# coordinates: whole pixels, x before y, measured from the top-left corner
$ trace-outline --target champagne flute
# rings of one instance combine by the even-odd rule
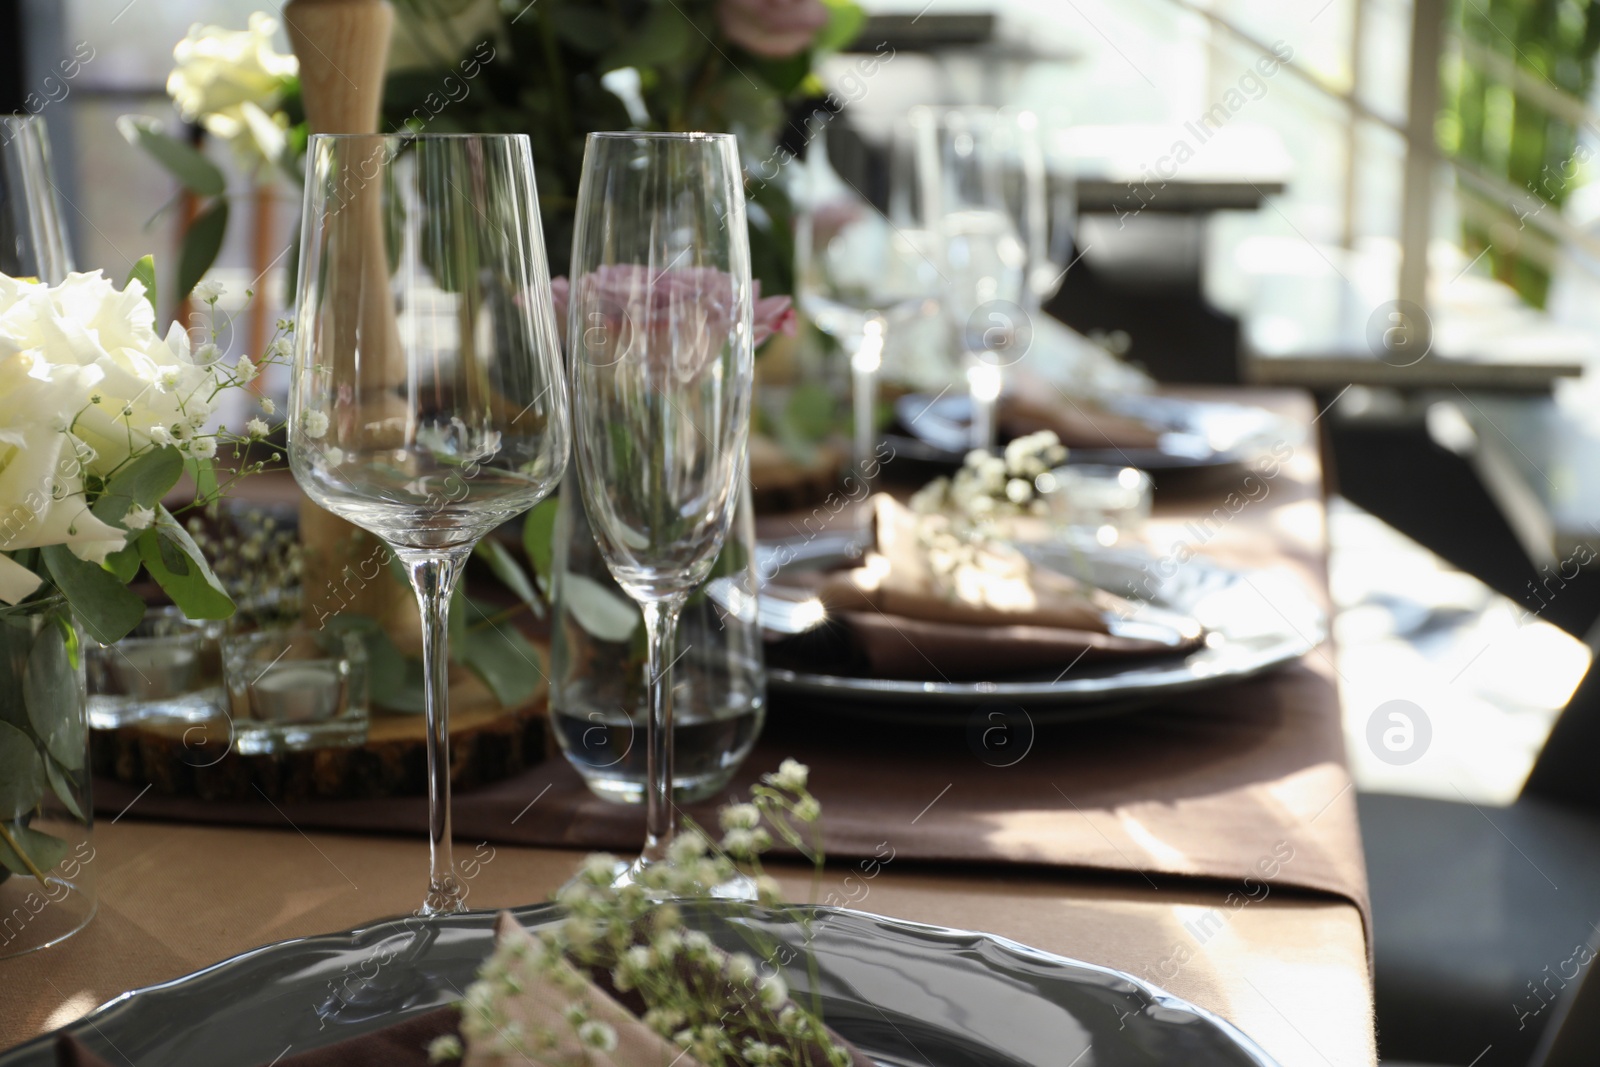
[[[853,457],[857,475],[864,483],[876,457],[877,376],[888,329],[923,312],[937,291],[937,268],[912,237],[892,224],[833,167],[827,124],[823,124],[809,143],[797,192],[800,209],[796,227],[796,286],[799,303],[814,324],[839,343],[850,359],[854,413]],[[829,114],[824,123],[838,120]]]
[[[49,144],[44,120],[36,116],[0,116],[0,272],[12,277],[35,280],[52,285],[60,284],[73,269],[66,231],[52,177]]]
[[[1026,315],[1017,303],[1023,298],[1027,250],[1007,201],[1004,170],[1007,127],[995,109],[958,107],[938,109],[918,105],[907,114],[908,134],[902,141],[914,154],[903,168],[914,177],[914,201],[924,226],[938,236],[946,285],[943,303],[949,328],[963,355],[973,408],[971,448],[991,449],[996,438],[995,407],[1002,388],[1002,372],[1020,316]]]
[[[642,608],[647,632],[647,838],[641,857],[620,876],[627,882],[667,856],[677,824],[673,793],[672,669],[678,615],[688,595],[705,581],[726,537],[745,475],[753,372],[752,288],[742,180],[734,136],[722,134],[597,133],[589,135],[578,194],[567,333],[573,383],[576,462],[585,509],[607,567],[621,588]]]
[[[289,456],[296,480],[315,503],[382,538],[403,564],[421,608],[429,791],[430,883],[419,916],[464,910],[465,888],[455,872],[451,850],[447,621],[450,595],[477,540],[537,503],[557,485],[567,462],[570,425],[529,145],[525,135],[318,135],[310,140],[298,288],[296,342],[289,410]]]

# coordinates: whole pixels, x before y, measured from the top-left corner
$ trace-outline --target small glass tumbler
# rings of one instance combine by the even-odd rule
[[[1088,532],[1101,546],[1110,547],[1137,533],[1150,516],[1153,483],[1148,474],[1135,468],[1084,464],[1058,467],[1038,477],[1036,486],[1063,533]]]
[[[368,687],[366,654],[360,639],[351,633],[294,627],[266,629],[222,638],[224,672],[231,709],[230,716],[234,750],[247,756],[313,748],[355,746],[366,742],[368,726]]]
[[[82,928],[95,914],[97,902],[82,635],[74,625],[66,601],[59,596],[0,608],[0,959],[56,944]]]
[[[201,722],[223,715],[227,700],[223,689],[220,642],[224,627],[218,620],[189,620],[176,606],[149,608],[143,620],[128,636],[108,646],[88,641],[85,656],[89,693],[88,704],[89,724],[96,729],[112,729],[130,724],[163,721]]]

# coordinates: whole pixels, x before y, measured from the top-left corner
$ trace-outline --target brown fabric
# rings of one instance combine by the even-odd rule
[[[1157,642],[1090,631],[1039,626],[978,626],[941,623],[879,613],[839,612],[854,650],[861,654],[861,671],[878,677],[912,680],[992,680],[1004,674],[1061,669],[1113,659],[1181,654],[1199,639],[1191,639],[1177,649]],[[828,664],[809,662],[805,652],[793,653],[793,664],[828,671]],[[780,647],[777,662],[790,665]]]
[[[812,787],[824,805],[829,859],[871,859],[886,841],[902,860],[1119,871],[1169,886],[1174,876],[1255,883],[1272,867],[1271,882],[1338,895],[1367,910],[1367,890],[1353,792],[1344,763],[1343,738],[1330,650],[1324,646],[1291,667],[1250,680],[1187,695],[1126,716],[1051,728],[1034,721],[1036,709],[996,703],[976,709],[964,728],[877,727],[794,701],[774,703],[763,738],[734,783],[738,790],[789,755],[812,765]],[[1309,588],[1325,590],[1320,472],[1313,441],[1283,443],[1273,467],[1219,474],[1222,483],[1159,500],[1151,532],[1164,558],[1181,562],[1197,551],[1243,566],[1287,570]],[[643,812],[593,797],[564,759],[555,759],[507,782],[456,796],[453,812],[457,840],[636,852],[643,839]],[[96,781],[96,810],[115,816],[137,798],[125,818],[146,818],[314,829],[406,833],[419,845],[425,840],[426,806],[424,798],[291,804],[224,804],[140,794],[139,787]],[[1315,410],[1305,396],[1265,393],[1244,398],[1264,400],[1308,423]],[[1216,501],[1243,490],[1251,502],[1229,513]],[[710,825],[714,802],[689,809],[692,816]],[[1263,612],[1275,610],[1263,592]]]
[[[286,1056],[273,1061],[272,1067],[429,1067],[428,1046],[436,1038],[457,1032],[460,1016],[455,1008],[445,1008],[419,1015],[390,1027],[298,1054]],[[58,1067],[111,1067],[69,1034],[60,1034],[56,1048]]]
[[[1050,952],[1133,973],[1234,1022],[1284,1067],[1370,1067],[1375,1062],[1371,994],[1360,914],[1349,903],[1299,893],[1278,881],[1234,883],[1142,878],[1034,868],[933,869],[891,854],[909,828],[905,819],[883,825],[884,859],[870,862],[831,858],[820,886],[813,889],[808,865],[778,862],[769,866],[789,900],[840,904],[908,920],[992,933]],[[0,962],[0,1048],[7,1048],[72,1021],[124,991],[171,980],[264,944],[368,925],[378,917],[404,915],[418,904],[427,877],[426,844],[422,838],[298,832],[285,821],[272,830],[137,821],[139,801],[126,817],[97,824],[92,869],[99,886],[100,912],[84,930],[51,949]],[[571,850],[495,847],[461,836],[455,852],[474,908],[493,910],[545,899],[574,874],[582,854]],[[86,1027],[87,1041],[121,1067],[125,1064]],[[329,1036],[344,1023],[337,1012]]]
[[[1053,431],[1068,449],[1140,449],[1156,447],[1161,431],[1135,418],[1108,412],[1086,399],[1072,399],[1053,390],[1042,395],[1013,393],[1002,396],[998,405],[998,425],[1004,440],[1043,430]]]
[[[1137,614],[1134,603],[1048,569],[1032,567],[1016,549],[1000,544],[981,547],[976,563],[964,566],[948,581],[937,579],[919,528],[919,516],[884,493],[870,500],[876,541],[859,566],[828,573],[815,582],[816,595],[842,627],[855,652],[852,672],[892,678],[932,680],[991,679],[1008,672],[1065,669],[1074,664],[1122,656],[1145,656],[1182,653],[1196,647],[1202,639],[1198,623],[1173,633],[1172,643],[1108,633],[1111,618]],[[808,660],[838,654],[825,642],[803,639],[773,643],[780,662],[832,672],[832,668]]]

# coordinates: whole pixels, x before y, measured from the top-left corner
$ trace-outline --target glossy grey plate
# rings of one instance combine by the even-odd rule
[[[810,928],[826,1022],[880,1064],[937,1067],[1084,1067],[1269,1067],[1274,1062],[1229,1023],[1129,975],[1041,952],[998,937],[923,925],[843,909],[809,908]],[[359,930],[268,945],[169,983],[125,994],[66,1028],[108,1061],[176,1067],[260,1067],[282,1056],[357,1035],[456,1000],[492,947],[492,912],[475,912],[431,920],[393,920]],[[751,951],[781,967],[792,990],[802,997],[814,990],[807,975],[805,927],[786,915],[738,904],[693,906],[686,918],[726,949]],[[47,1067],[55,1062],[48,1036],[0,1055],[0,1067]],[[535,928],[561,918],[553,905],[537,905],[515,912],[522,923]]]
[[[981,681],[924,681],[832,674],[816,670],[769,666],[768,681],[772,690],[825,698],[817,707],[845,706],[851,714],[903,721],[947,720],[961,725],[976,706],[1000,699],[1020,703],[1034,722],[1045,723],[1097,717],[1138,708],[1171,695],[1240,680],[1293,661],[1311,650],[1326,637],[1325,614],[1300,583],[1282,572],[1233,570],[1199,555],[1184,562],[1133,549],[1106,549],[1090,543],[1081,545],[1022,545],[1034,561],[1119,595],[1143,601],[1155,609],[1193,618],[1207,630],[1206,644],[1188,654],[1074,664],[1064,670],[1014,675]],[[760,572],[769,576],[790,569],[831,569],[859,556],[861,548],[850,535],[829,534],[762,544]]]
[[[1154,448],[1071,448],[1068,463],[1128,465],[1152,472],[1225,466],[1250,462],[1281,444],[1297,445],[1303,437],[1301,425],[1269,410],[1252,405],[1160,395],[1132,394],[1106,398],[1100,403],[1108,412],[1138,419],[1161,433]],[[896,418],[911,436],[932,451],[917,457],[959,465],[969,449],[970,397],[953,392],[936,397],[911,393],[895,401]]]

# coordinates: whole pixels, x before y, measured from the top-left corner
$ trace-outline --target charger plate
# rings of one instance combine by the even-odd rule
[[[748,951],[780,967],[796,998],[806,1002],[815,989],[829,1025],[884,1067],[1157,1067],[1269,1067],[1274,1061],[1229,1023],[1130,975],[1038,951],[999,937],[908,922],[845,909],[802,907],[774,911],[743,904],[713,903],[685,907],[685,920],[727,950]],[[251,951],[175,981],[127,993],[64,1028],[110,1062],[185,1067],[259,1067],[283,1056],[368,1032],[459,999],[492,946],[494,913],[483,911],[427,920],[398,919],[343,933],[280,942]],[[55,1060],[48,1035],[0,1055],[0,1067],[49,1067]],[[551,904],[517,909],[522,924],[535,929],[561,920],[562,912]],[[808,976],[807,945],[816,958],[816,986]]]

